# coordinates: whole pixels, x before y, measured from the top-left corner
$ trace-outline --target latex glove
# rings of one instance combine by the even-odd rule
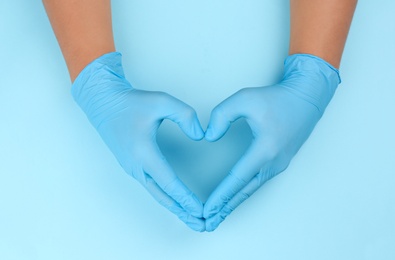
[[[175,122],[190,139],[199,140],[203,138],[204,134],[194,110],[189,106],[177,99],[163,92],[153,92],[134,89],[125,78],[121,62],[121,53],[114,52],[106,54],[93,61],[79,74],[72,87],[72,94],[75,100],[80,106],[125,171],[139,181],[158,202],[175,214],[191,228],[198,231],[204,231],[205,225],[202,215],[203,209],[203,204],[181,181],[173,171],[160,151],[156,142],[156,133],[163,119],[169,119]]]
[[[213,109],[205,138],[209,141],[215,141],[222,137],[229,128],[231,123],[241,117],[245,118],[252,131],[253,139],[249,148],[235,165],[227,176],[209,197],[204,207],[204,217],[206,221],[206,231],[213,231],[230,213],[268,180],[286,169],[291,160],[308,137],[319,120],[332,97],[340,81],[338,71],[325,61],[312,55],[298,54],[287,57],[285,63],[285,71],[282,81],[278,84],[266,87],[248,88],[242,89],[225,100]]]

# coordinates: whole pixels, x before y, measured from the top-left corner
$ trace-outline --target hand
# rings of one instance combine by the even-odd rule
[[[204,137],[204,133],[197,118],[195,111],[189,106],[177,99],[165,93],[145,91],[134,89],[125,78],[122,67],[120,53],[109,53],[98,58],[88,65],[79,75],[73,85],[72,90],[73,97],[80,106],[126,172],[138,180],[157,201],[175,214],[191,228],[198,231],[204,231],[205,224],[202,218],[203,204],[181,181],[173,171],[160,151],[156,142],[156,133],[163,119],[169,119],[176,123],[188,137],[194,140],[199,140]]]
[[[210,196],[205,205],[203,216],[206,220],[206,231],[213,231],[230,213],[268,180],[286,169],[291,160],[308,137],[319,120],[332,97],[340,80],[337,70],[323,60],[311,55],[296,54],[288,57],[285,63],[285,73],[282,81],[278,84],[266,87],[246,88],[239,91],[225,100],[212,111],[211,117],[205,137],[209,141],[216,141],[224,135],[232,122],[242,117],[246,119],[252,131],[253,139],[249,148],[232,169],[228,175],[220,184]]]

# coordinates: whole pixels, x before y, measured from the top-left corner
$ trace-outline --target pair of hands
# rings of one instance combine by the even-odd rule
[[[198,231],[213,231],[230,213],[268,180],[287,168],[290,161],[308,137],[319,120],[340,82],[337,70],[324,61],[314,56],[301,54],[289,56],[285,63],[285,73],[282,81],[278,84],[266,87],[244,88],[231,96],[221,103],[213,110],[206,132],[202,129],[194,109],[181,101],[163,92],[153,92],[134,89],[124,77],[121,61],[121,54],[116,52],[106,54],[93,61],[82,71],[73,84],[72,95],[115,156],[125,171],[139,181],[156,200],[176,215],[192,229]],[[214,191],[204,205],[193,192],[186,187],[173,171],[162,154],[156,142],[156,133],[162,121],[168,119],[176,123],[190,139],[216,141],[223,136],[234,121],[241,117],[245,118],[253,133],[253,140],[249,148],[232,169],[228,175]]]

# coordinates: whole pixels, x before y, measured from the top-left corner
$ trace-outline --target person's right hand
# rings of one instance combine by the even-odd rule
[[[103,55],[92,62],[79,74],[72,87],[72,94],[75,100],[86,114],[88,118],[117,159],[125,171],[139,181],[156,200],[176,215],[192,229],[198,231],[205,231],[205,222],[202,218],[203,210],[203,205],[196,195],[186,187],[173,171],[160,151],[156,142],[156,133],[163,119],[169,119],[176,123],[187,136],[194,140],[200,140],[205,136],[198,119],[196,113],[191,107],[179,100],[163,92],[153,92],[134,89],[125,78],[122,67],[120,53],[114,52]]]

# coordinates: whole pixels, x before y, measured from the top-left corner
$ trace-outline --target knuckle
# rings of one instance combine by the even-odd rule
[[[233,206],[233,205],[226,204],[228,205],[224,206],[223,211],[223,213],[226,213],[221,215],[224,217],[227,215],[228,215],[234,211],[235,209]]]
[[[266,168],[262,168],[260,172],[261,176],[260,180],[260,184],[262,184],[271,179],[278,174],[273,167],[264,167]]]
[[[228,176],[233,179],[234,182],[239,183],[246,186],[247,182],[243,177],[244,176],[239,176],[232,168],[229,172]],[[237,192],[235,191],[234,191],[232,192]]]
[[[242,201],[244,201],[250,197],[250,194],[246,192],[242,191],[240,192],[241,200]]]
[[[221,194],[220,196],[220,200],[224,203],[225,203],[229,202],[231,198],[226,194]]]
[[[264,183],[269,179],[267,178],[271,176],[267,176],[266,171],[263,167],[258,174],[256,180],[256,184],[257,188],[258,188],[264,184]]]

